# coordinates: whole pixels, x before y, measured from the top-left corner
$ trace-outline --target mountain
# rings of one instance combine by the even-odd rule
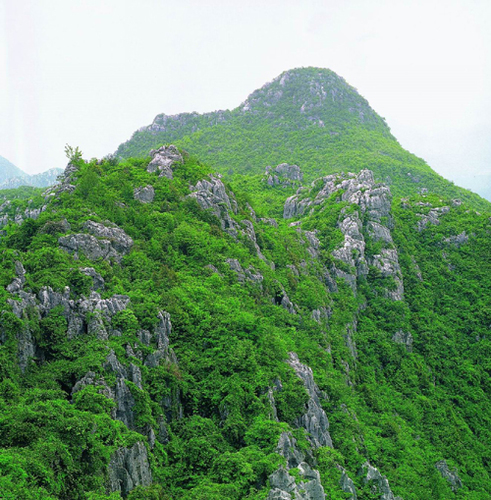
[[[428,191],[401,197],[393,194],[391,185],[377,182],[371,170],[323,175],[313,183],[300,166],[280,163],[262,175],[240,176],[233,189],[204,162],[173,146],[164,146],[146,158],[85,160],[75,155],[58,184],[28,199],[9,191],[0,209],[0,490],[5,498],[40,499],[293,499],[488,499],[491,495],[491,257],[491,211],[478,212],[467,202]],[[388,135],[385,125],[363,108],[364,124]]]
[[[27,175],[23,171],[18,168],[5,158],[0,156],[0,183],[2,183],[13,177],[21,177]]]
[[[343,79],[330,70],[318,68],[301,68],[287,71],[251,94],[240,106],[235,109],[202,114],[190,113],[168,116],[164,114],[158,115],[152,124],[136,131],[130,140],[120,145],[115,154],[120,158],[145,157],[151,149],[163,144],[172,143],[184,148],[230,179],[234,178],[233,174],[262,174],[267,166],[285,163],[300,165],[307,181],[311,181],[318,177],[348,169],[355,173],[367,167],[374,172],[377,180],[388,183],[393,193],[398,196],[411,195],[427,190],[449,197],[466,199],[477,209],[489,208],[489,203],[467,190],[457,187],[433,171],[423,160],[404,150],[392,135],[384,119],[378,116],[365,99]]]
[[[58,177],[63,171],[63,169],[57,168],[53,168],[41,173],[31,175],[27,174],[2,157],[0,157],[0,190],[17,188],[21,186],[44,187],[50,186],[56,183]]]
[[[0,184],[0,189],[14,189],[21,186],[42,187],[47,187],[56,183],[59,175],[63,173],[63,169],[57,168],[53,168],[44,172],[32,175],[24,174],[22,176],[10,177]]]

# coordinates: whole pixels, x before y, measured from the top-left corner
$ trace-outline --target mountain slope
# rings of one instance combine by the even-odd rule
[[[385,121],[372,110],[367,101],[342,79],[330,70],[317,68],[301,68],[284,72],[271,82],[252,93],[242,105],[230,111],[219,111],[205,114],[187,113],[172,116],[158,115],[152,124],[135,132],[130,140],[120,145],[115,155],[123,158],[148,155],[149,150],[163,144],[174,143],[199,157],[222,174],[261,174],[268,165],[276,165],[284,162],[300,165],[308,182],[327,174],[342,171],[358,172],[365,168],[371,169],[378,180],[389,183],[395,196],[412,195],[427,189],[445,196],[466,199],[477,209],[484,209],[490,205],[477,195],[454,185],[437,174],[422,160],[403,149],[392,135]]]
[[[14,189],[21,186],[46,187],[53,185],[57,180],[57,176],[63,172],[63,169],[55,168],[50,169],[44,172],[32,175],[27,174],[4,158],[0,156],[0,190],[7,189]]]
[[[31,175],[25,174],[21,176],[11,177],[0,183],[0,189],[14,189],[21,186],[42,187],[47,187],[56,183],[59,175],[63,173],[63,169],[57,168],[53,168],[43,172]]]
[[[0,156],[0,183],[2,183],[13,177],[22,177],[26,175],[25,173],[5,158]]]
[[[0,344],[0,489],[9,498],[84,498],[313,499],[458,499],[488,499],[491,494],[491,380],[489,327],[491,320],[490,212],[479,214],[465,203],[428,193],[399,199],[368,170],[325,176],[295,193],[302,171],[289,165],[274,169],[273,184],[264,183],[276,203],[283,199],[282,216],[268,217],[266,198],[231,190],[210,168],[172,146],[162,148],[149,159],[75,161],[67,167],[62,183],[31,200],[13,199],[1,205]]]

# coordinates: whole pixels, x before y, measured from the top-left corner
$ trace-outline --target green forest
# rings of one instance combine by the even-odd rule
[[[491,204],[439,177],[425,162],[404,151],[366,101],[333,72],[312,68],[284,74],[255,93],[237,110],[206,115],[181,115],[170,129],[154,133],[139,131],[112,156],[86,161],[78,149],[68,148],[69,164],[56,185],[47,190],[32,188],[0,191],[0,497],[8,499],[279,499],[487,500],[491,495]],[[305,121],[297,121],[293,110],[304,104]]]

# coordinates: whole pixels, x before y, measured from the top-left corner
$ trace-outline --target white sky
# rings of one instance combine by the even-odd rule
[[[140,126],[150,124],[157,113],[202,112],[236,107],[253,91],[285,70],[301,66],[318,66],[332,69],[356,88],[385,119],[403,146],[426,160],[433,168],[448,178],[491,174],[491,0],[162,0],[0,0],[0,154],[30,173],[65,166],[64,145],[79,146],[87,158],[110,154]]]

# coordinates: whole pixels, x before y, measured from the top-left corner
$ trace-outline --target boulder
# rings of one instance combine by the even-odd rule
[[[155,190],[154,190],[153,186],[149,185],[146,186],[138,187],[134,189],[134,198],[139,201],[143,203],[149,203],[153,202],[155,194]]]
[[[158,172],[160,173],[159,177],[166,177],[172,180],[173,176],[173,168],[176,164],[183,163],[183,157],[177,148],[173,145],[170,145],[164,146],[156,150],[151,150],[150,155],[152,158],[147,168],[148,173]]]

